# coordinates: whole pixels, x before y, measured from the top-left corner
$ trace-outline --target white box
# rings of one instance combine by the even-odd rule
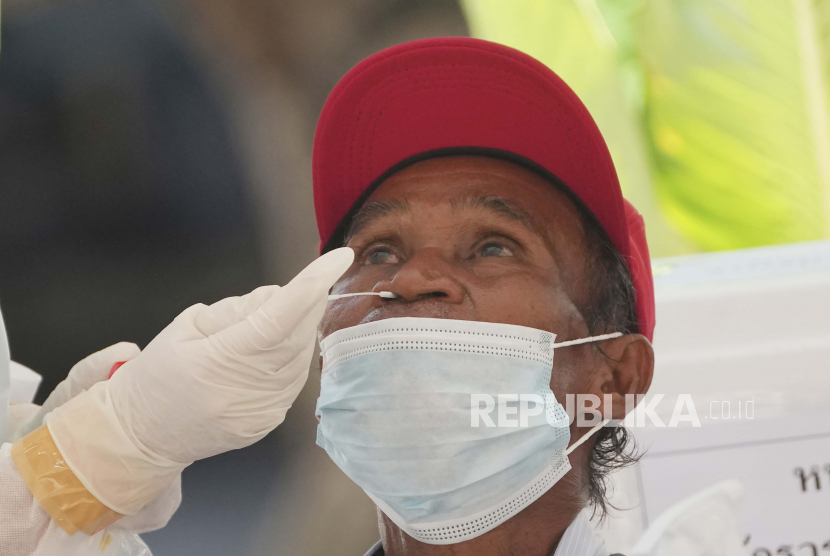
[[[657,394],[666,395],[655,411],[667,424],[680,394],[691,394],[701,425],[699,429],[682,422],[678,428],[634,428],[635,438],[648,451],[639,464],[615,477],[616,490],[611,503],[634,510],[619,512],[600,529],[611,551],[629,552],[638,535],[666,508],[709,485],[728,478],[739,478],[749,491],[739,513],[752,554],[812,554],[812,544],[830,554],[830,525],[825,524],[830,507],[830,326],[830,241],[814,242],[690,256],[654,261],[657,316],[654,342],[656,362],[654,379],[647,400]],[[809,485],[804,491],[799,473],[806,473]],[[811,473],[817,469],[819,485]]]

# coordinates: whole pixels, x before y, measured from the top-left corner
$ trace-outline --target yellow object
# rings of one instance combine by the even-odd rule
[[[12,459],[28,488],[51,518],[69,535],[73,535],[79,530],[91,536],[124,516],[112,510],[96,499],[84,486],[67,465],[59,451],[46,426],[42,426],[14,443],[12,450]]]

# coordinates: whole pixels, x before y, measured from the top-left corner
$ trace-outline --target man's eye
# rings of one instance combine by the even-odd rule
[[[373,250],[367,256],[366,260],[368,265],[391,264],[396,264],[398,261],[398,257],[392,253],[390,249],[385,247],[381,247]]]
[[[491,242],[482,246],[479,251],[479,255],[483,257],[503,257],[512,256],[513,252],[507,247],[500,243]]]

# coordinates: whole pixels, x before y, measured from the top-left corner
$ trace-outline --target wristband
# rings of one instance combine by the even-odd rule
[[[78,530],[91,535],[112,524],[123,516],[103,504],[88,491],[65,462],[45,424],[14,443],[11,453],[14,464],[29,489],[49,516],[69,535],[74,535]]]

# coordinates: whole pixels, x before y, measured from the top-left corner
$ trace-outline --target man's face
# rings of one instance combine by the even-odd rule
[[[355,219],[347,244],[356,254],[353,265],[334,286],[333,293],[391,291],[401,296],[394,300],[371,297],[349,298],[329,303],[320,328],[321,337],[348,326],[393,317],[428,317],[516,324],[554,332],[558,341],[588,336],[588,329],[577,307],[584,306],[589,294],[585,274],[586,245],[580,216],[571,201],[542,178],[510,162],[481,157],[461,156],[424,160],[393,175],[372,193]],[[590,377],[586,374],[587,350],[569,349],[557,354],[551,387],[558,395],[582,391]]]

